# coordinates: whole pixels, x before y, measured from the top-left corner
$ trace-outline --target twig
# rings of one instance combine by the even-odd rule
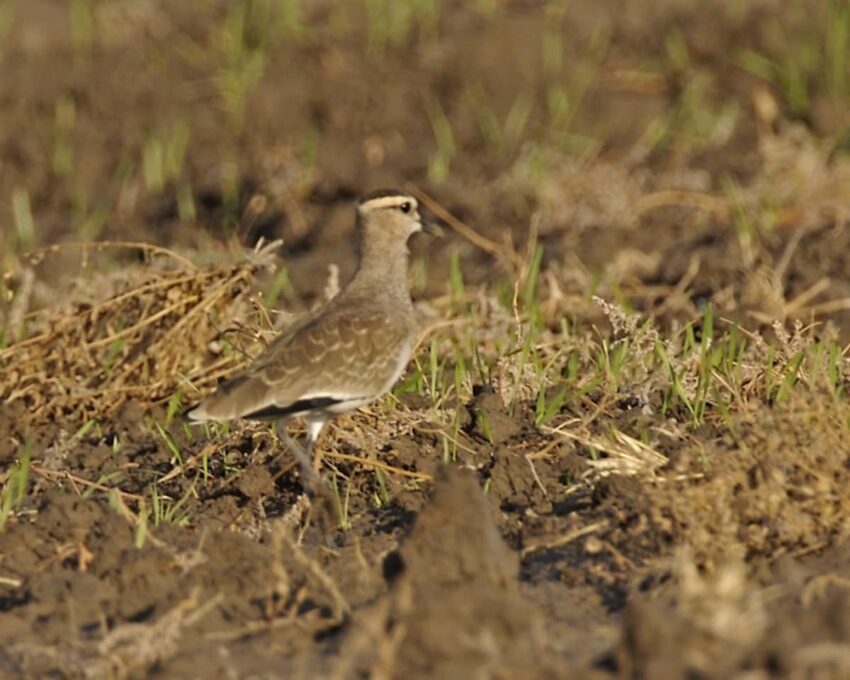
[[[444,208],[433,198],[424,191],[415,185],[409,183],[404,186],[414,195],[432,212],[440,219],[447,224],[457,233],[477,247],[498,259],[505,261],[515,268],[520,266],[519,258],[502,245],[480,234],[463,222],[455,217]]]
[[[686,271],[679,281],[665,297],[662,303],[652,310],[651,315],[658,316],[672,306],[675,299],[680,295],[684,295],[687,289],[696,277],[699,272],[701,265],[701,257],[698,255],[693,255],[690,260]]]
[[[669,207],[690,207],[717,215],[724,215],[729,209],[729,200],[723,197],[694,191],[674,190],[663,190],[645,195],[634,204],[632,211],[636,218],[647,212],[658,208]]]
[[[114,491],[123,497],[139,500],[143,496],[123,491],[116,487],[107,486],[98,482],[94,482],[78,476],[71,473],[66,470],[51,470],[34,464],[30,464],[30,470],[33,472],[51,480],[64,479],[70,482],[103,491],[108,492]]]
[[[395,467],[376,460],[371,460],[352,455],[330,451],[326,451],[322,456],[359,464],[368,467],[373,467],[378,468],[386,472],[424,481],[430,481],[433,479],[431,475],[425,473],[410,471]]]
[[[816,297],[822,292],[828,288],[831,282],[828,277],[823,277],[789,301],[784,306],[784,315],[789,316],[795,315],[800,311],[804,312],[809,308],[804,307],[808,302]]]
[[[608,520],[601,520],[558,537],[550,541],[545,541],[525,546],[521,551],[521,556],[525,557],[530,554],[539,550],[547,550],[563,546],[577,539],[607,527]]]
[[[799,309],[800,314],[816,316],[835,313],[850,310],[850,297],[827,301]]]
[[[78,248],[83,250],[83,254],[87,257],[90,249],[99,252],[109,248],[130,249],[135,249],[167,256],[177,261],[190,270],[194,270],[195,266],[190,260],[167,248],[144,242],[118,241],[101,241],[96,243],[74,242],[55,244],[37,249],[24,254],[27,259],[37,262],[49,253],[57,252],[61,249],[67,249]]]

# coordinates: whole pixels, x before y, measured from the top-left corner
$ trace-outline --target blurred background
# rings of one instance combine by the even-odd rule
[[[4,270],[15,270],[12,254],[63,241],[118,239],[205,250],[218,243],[282,237],[292,300],[314,297],[325,283],[327,263],[351,267],[351,201],[360,193],[382,186],[419,187],[481,235],[522,252],[530,236],[543,247],[543,268],[560,295],[562,314],[578,313],[589,293],[600,293],[657,316],[694,318],[709,300],[724,314],[757,324],[795,316],[841,321],[850,300],[846,219],[850,205],[849,6],[841,1],[718,0],[709,9],[694,0],[603,1],[257,0],[170,2],[163,0],[0,1],[0,220]],[[416,248],[416,295],[443,293],[451,259],[462,264],[467,282],[489,284],[507,274],[492,255],[462,238]]]

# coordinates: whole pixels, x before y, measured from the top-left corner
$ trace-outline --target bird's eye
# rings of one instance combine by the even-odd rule
[[[410,213],[412,206],[410,202],[403,202],[399,207],[400,210],[404,213]]]

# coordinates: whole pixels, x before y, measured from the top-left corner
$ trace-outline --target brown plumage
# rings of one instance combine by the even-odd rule
[[[279,420],[281,435],[301,463],[302,475],[312,475],[311,456],[312,446],[328,418],[371,402],[388,391],[403,372],[412,351],[417,329],[407,281],[407,240],[423,227],[416,199],[396,190],[382,190],[363,197],[357,205],[357,222],[360,238],[360,261],[356,274],[346,289],[323,307],[301,319],[280,334],[247,369],[220,386],[218,391],[187,414],[194,421],[245,419]],[[284,426],[289,419],[302,415],[309,423],[306,452],[288,437]]]

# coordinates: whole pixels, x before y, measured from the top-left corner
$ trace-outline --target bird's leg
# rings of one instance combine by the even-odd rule
[[[308,420],[308,426],[306,450],[307,459],[312,461],[311,476],[311,493],[321,500],[321,512],[320,521],[322,525],[322,530],[325,536],[329,541],[333,527],[340,525],[340,514],[336,497],[330,484],[321,476],[320,469],[321,455],[314,457],[314,450],[315,444],[328,418],[321,418],[313,417]]]
[[[306,444],[306,449],[289,436],[286,427],[286,420],[277,422],[277,429],[279,437],[295,458],[300,468],[301,482],[302,487],[312,501],[318,499],[320,529],[329,545],[333,545],[333,534],[334,526],[339,525],[340,518],[335,497],[332,488],[321,476],[311,463],[315,441],[325,422],[310,420]]]
[[[299,465],[303,486],[307,489],[311,488],[315,485],[316,475],[313,469],[311,458],[312,444],[308,443],[308,448],[307,452],[303,447],[290,437],[286,428],[286,420],[277,421],[277,429],[279,438],[290,451]]]
[[[278,433],[281,440],[292,453],[299,465],[302,485],[305,491],[312,497],[319,497],[323,502],[325,515],[337,517],[336,506],[332,489],[315,468],[312,460],[314,445],[317,437],[326,421],[310,420],[308,429],[306,449],[289,436],[286,427],[286,421],[278,421]]]
[[[325,418],[314,418],[309,420],[308,425],[308,439],[307,450],[313,464],[314,470],[318,473],[320,469],[322,456],[320,451],[318,456],[314,457],[313,453],[315,444],[323,428],[327,421]]]

